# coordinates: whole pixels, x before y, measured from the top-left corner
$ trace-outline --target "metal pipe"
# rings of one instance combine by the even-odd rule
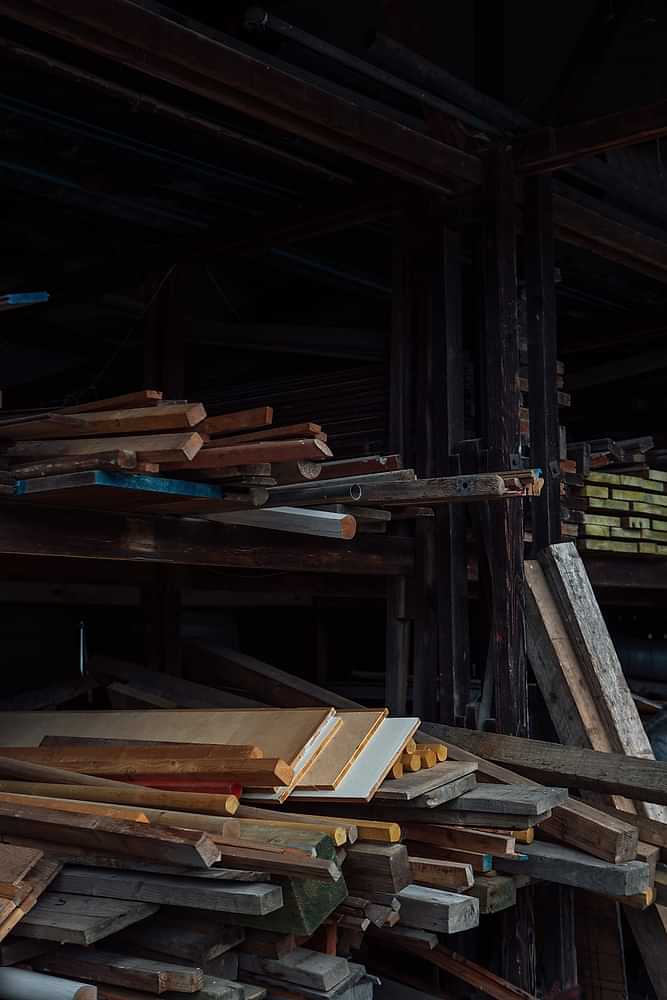
[[[369,40],[368,51],[377,64],[395,73],[400,73],[402,77],[457,106],[456,113],[459,118],[462,109],[475,116],[483,128],[494,130],[505,129],[512,131],[529,129],[535,127],[529,118],[488,96],[411,50],[381,33],[373,33]]]
[[[247,29],[258,32],[267,31],[292,41],[327,58],[414,100],[423,105],[442,112],[478,130],[495,131],[474,114],[470,114],[466,109],[455,105],[437,95],[396,76],[386,70],[335,46],[275,16],[263,8],[254,6],[247,9],[244,22]]]

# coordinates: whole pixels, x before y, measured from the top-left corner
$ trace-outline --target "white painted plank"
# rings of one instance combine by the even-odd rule
[[[354,538],[356,531],[356,520],[353,515],[320,510],[289,507],[276,507],[274,508],[213,514],[206,516],[206,520],[227,524],[248,525],[273,530],[348,540]]]
[[[413,717],[405,718],[386,718],[380,725],[339,785],[335,790],[313,790],[297,789],[291,793],[291,798],[299,801],[338,802],[363,803],[370,800],[400,755],[405,744],[415,733],[420,723],[420,719]]]

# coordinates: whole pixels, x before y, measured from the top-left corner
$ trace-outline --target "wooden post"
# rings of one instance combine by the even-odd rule
[[[529,393],[531,466],[542,468],[545,480],[543,491],[531,504],[533,531],[533,549],[536,554],[541,548],[560,540],[560,484],[556,355],[556,304],[554,274],[552,184],[550,176],[528,177],[525,182],[524,217],[524,250],[527,291],[527,325],[529,356]]]
[[[484,281],[485,323],[483,346],[484,385],[486,396],[486,435],[490,470],[504,470],[520,466],[519,375],[519,351],[517,321],[516,247],[514,181],[511,158],[507,148],[496,148],[488,154],[485,173],[486,223],[484,231]],[[524,639],[523,523],[521,502],[516,500],[490,505],[491,531],[488,559],[492,582],[492,621],[489,662],[494,671],[495,683],[496,716],[499,731],[515,735],[528,735],[527,716],[527,681]]]
[[[410,236],[406,218],[400,215],[394,224],[392,270],[392,320],[388,367],[388,425],[389,429],[388,450],[401,455],[404,465],[413,460],[412,407],[412,346],[410,340],[410,327],[411,299],[407,247]],[[385,700],[392,714],[405,714],[407,710],[408,682],[411,642],[411,622],[408,618],[407,603],[408,580],[406,576],[387,581]],[[397,526],[397,534],[407,534],[411,529],[406,523]]]
[[[553,235],[552,184],[550,176],[528,177],[524,183],[524,253],[526,284],[526,323],[528,336],[530,433],[531,465],[543,469],[545,485],[540,496],[531,501],[533,539],[532,548],[535,554],[542,548],[560,540],[560,478],[557,388],[557,343]],[[563,886],[553,887],[548,899],[539,885],[535,890],[538,946],[543,994],[547,1000],[576,987],[578,982],[575,925],[574,890]],[[536,728],[531,718],[531,735],[538,737],[547,736]]]
[[[144,386],[164,391],[166,398],[183,398],[185,393],[184,374],[184,328],[182,310],[183,274],[172,271],[149,278],[146,283],[146,309],[144,335]],[[149,669],[162,670],[178,677],[181,673],[180,621],[181,613],[181,593],[176,581],[176,575],[170,567],[155,566],[153,585],[143,589],[142,598],[145,626],[145,660]]]
[[[486,156],[484,189],[486,216],[483,234],[484,323],[480,362],[485,400],[483,410],[490,471],[520,467],[519,371],[514,174],[509,149],[497,146]],[[491,628],[486,670],[493,670],[497,727],[500,732],[517,735],[528,735],[528,695],[524,637],[523,516],[521,501],[489,504],[489,530],[487,556],[491,594]],[[518,895],[516,908],[500,915],[502,931],[500,974],[531,994],[535,993],[536,963],[532,893],[524,891]]]

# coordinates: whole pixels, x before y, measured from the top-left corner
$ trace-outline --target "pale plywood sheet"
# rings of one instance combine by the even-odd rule
[[[376,799],[396,802],[410,801],[420,796],[475,772],[478,767],[477,762],[464,762],[446,761],[438,764],[431,768],[412,773],[404,774],[401,778],[384,782],[377,793]]]
[[[108,737],[119,739],[141,739],[180,742],[260,746],[267,758],[282,758],[295,770],[301,770],[305,761],[309,759],[321,729],[335,714],[334,708],[294,709],[226,709],[208,710],[192,709],[174,710],[170,709],[58,712],[0,712],[0,746],[38,746],[45,735]]]
[[[388,713],[387,709],[366,711],[354,710],[337,712],[337,717],[342,721],[342,725],[329,744],[318,756],[303,778],[297,782],[297,787],[301,789],[333,790],[337,788]]]
[[[415,717],[406,718],[385,718],[370,739],[346,775],[335,790],[331,791],[296,789],[290,797],[299,802],[341,802],[360,803],[370,801],[384,779],[400,756],[406,743],[416,733],[421,721]]]
[[[294,775],[292,783],[288,786],[279,786],[270,790],[248,789],[245,795],[246,799],[258,802],[270,802],[283,803],[297,786],[301,778],[305,776],[342,727],[343,721],[336,715],[331,715],[322,725],[311,741],[304,749],[300,765],[294,768]]]

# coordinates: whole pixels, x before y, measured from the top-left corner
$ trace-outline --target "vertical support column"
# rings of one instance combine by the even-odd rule
[[[516,258],[515,181],[510,152],[507,148],[499,147],[490,151],[486,159],[484,192],[486,213],[483,240],[484,324],[481,361],[488,460],[490,470],[506,470],[520,465],[520,425],[519,360]],[[498,731],[526,737],[528,730],[528,699],[525,648],[523,553],[524,539],[522,503],[515,500],[489,504],[489,534],[487,552],[491,597],[491,623],[487,669],[493,672],[495,695],[495,714]],[[501,975],[533,995],[536,983],[536,964],[532,892],[525,890],[518,895],[516,908],[502,915]]]
[[[414,435],[412,429],[412,346],[410,338],[410,321],[412,302],[408,252],[409,230],[404,217],[400,216],[394,224],[392,270],[392,322],[388,361],[389,436],[388,445],[390,452],[399,453],[405,466],[413,460]],[[408,620],[407,604],[408,578],[400,577],[387,580],[385,695],[385,701],[392,714],[402,715],[407,712],[412,623]],[[405,533],[410,529],[406,523],[397,526],[400,533]]]
[[[435,509],[437,580],[438,667],[440,684],[439,721],[448,724],[461,724],[464,718],[469,695],[469,650],[467,578],[465,543],[466,509],[464,505],[442,505]],[[444,405],[438,412],[438,421],[435,425],[435,446],[439,455],[438,475],[457,475],[460,471],[460,460],[456,452],[465,435],[464,418],[464,359],[463,344],[460,234],[445,228],[442,240],[443,259],[442,268],[435,259],[436,275],[441,272],[443,283],[442,295],[435,294],[434,305],[442,314],[442,322],[433,322],[433,333],[437,346],[437,369],[442,372]]]
[[[560,540],[560,481],[558,423],[556,299],[554,277],[552,182],[550,174],[526,178],[524,185],[524,226],[529,362],[529,393],[531,465],[542,468],[545,480],[543,492],[531,502],[533,525],[533,551],[537,552],[544,547]]]
[[[520,466],[519,351],[517,324],[517,292],[514,176],[510,154],[506,148],[496,148],[489,153],[486,161],[485,194],[487,215],[484,233],[484,281],[485,325],[483,342],[486,407],[486,435],[490,470],[504,470]],[[499,731],[525,737],[528,732],[528,701],[524,634],[523,521],[521,500],[512,500],[490,504],[491,532],[488,560],[491,574],[492,608],[489,666],[494,671],[496,715]]]
[[[184,379],[184,330],[181,306],[182,275],[172,272],[150,278],[146,283],[146,314],[144,332],[144,385],[148,388],[161,389],[167,398],[183,398],[185,390]],[[148,668],[179,676],[182,670],[180,625],[181,621],[181,593],[176,569],[168,566],[155,566],[153,585],[145,589],[142,598],[145,626],[145,657]]]
[[[529,393],[531,465],[542,468],[545,480],[542,493],[531,501],[533,553],[560,540],[560,480],[557,381],[557,332],[554,269],[552,194],[551,175],[528,177],[524,183],[524,246],[529,364]],[[539,885],[535,891],[538,947],[543,993],[547,1000],[576,987],[578,981],[575,924],[574,890],[565,886],[553,887],[548,899]],[[544,735],[533,731],[534,736]]]

